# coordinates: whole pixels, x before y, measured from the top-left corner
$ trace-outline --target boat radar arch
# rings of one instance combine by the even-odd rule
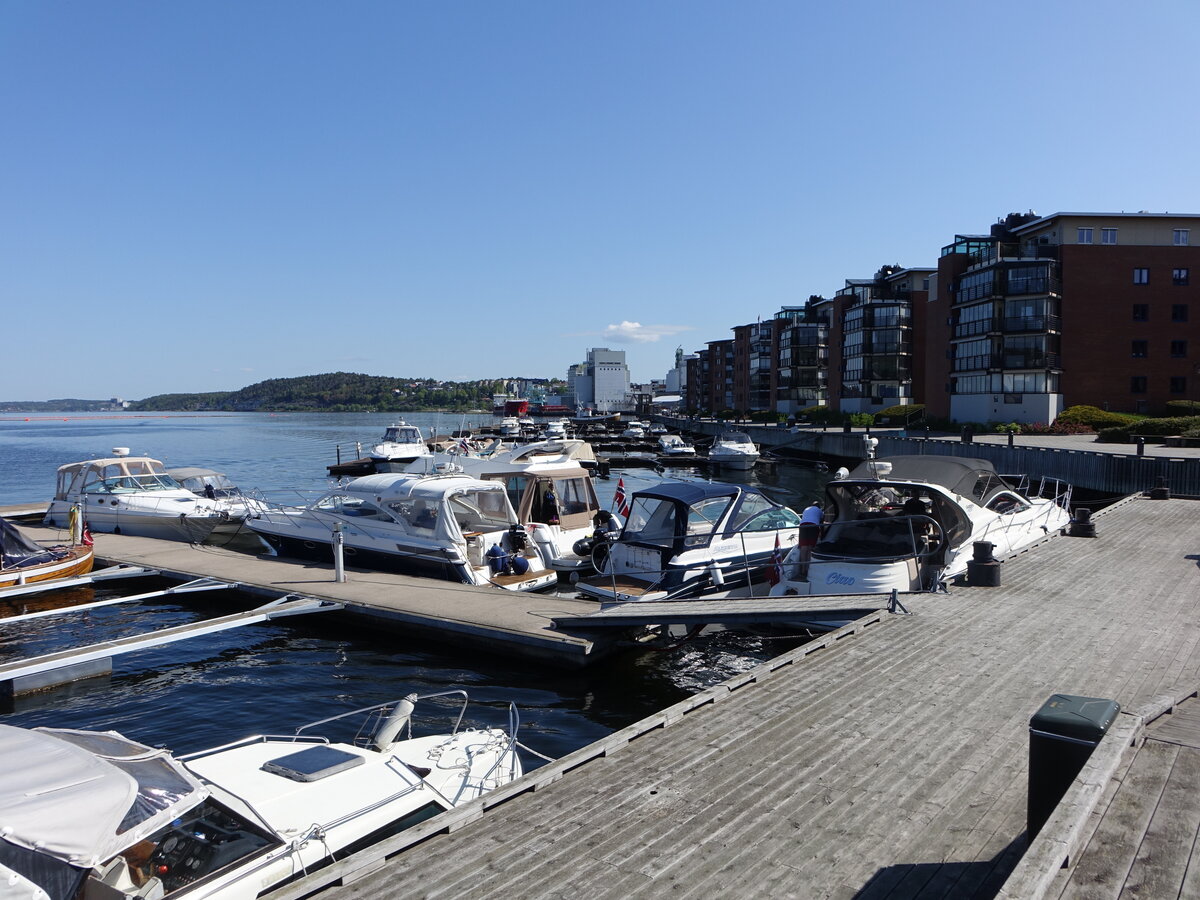
[[[372,739],[372,745],[379,751],[386,751],[395,741],[397,737],[409,721],[415,706],[415,702],[418,696],[416,693],[411,693],[398,701],[388,717],[384,721]]]

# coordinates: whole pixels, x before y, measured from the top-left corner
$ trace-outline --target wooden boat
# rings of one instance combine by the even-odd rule
[[[0,569],[0,588],[75,576],[88,573],[93,569],[94,556],[89,537],[75,544],[46,547],[30,539],[13,524],[0,517],[0,528],[2,547],[2,565]]]

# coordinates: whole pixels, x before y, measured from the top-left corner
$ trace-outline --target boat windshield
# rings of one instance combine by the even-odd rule
[[[172,477],[147,461],[129,460],[131,461],[90,468],[85,472],[82,489],[83,493],[124,493],[173,490],[182,490],[182,486]]]
[[[491,532],[506,529],[517,521],[505,494],[502,490],[468,490],[450,497],[448,505],[456,523],[463,533]]]
[[[914,557],[929,551],[927,536],[931,530],[932,520],[925,516],[894,516],[832,523],[813,551],[814,556],[847,559],[890,561]]]
[[[385,430],[385,434],[383,438],[383,442],[404,443],[420,443],[422,440],[419,429],[415,426],[390,426]]]

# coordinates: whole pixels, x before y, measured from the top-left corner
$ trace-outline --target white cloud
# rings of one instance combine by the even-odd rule
[[[682,332],[691,330],[691,326],[675,325],[643,325],[637,322],[623,321],[619,324],[607,325],[601,335],[612,343],[645,343],[656,342],[664,337],[668,337]]]

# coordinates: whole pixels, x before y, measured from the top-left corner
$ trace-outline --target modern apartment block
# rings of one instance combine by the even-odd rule
[[[1064,407],[1087,403],[1116,411],[1148,412],[1162,409],[1168,399],[1186,399],[1197,392],[1197,326],[1192,320],[1190,270],[1200,263],[1200,250],[1190,242],[1200,224],[1199,216],[1141,213],[1123,214],[1061,213],[1046,216],[1012,213],[985,235],[960,235],[942,250],[935,292],[930,298],[926,347],[925,401],[931,414],[961,421],[1051,422]]]
[[[916,402],[917,319],[923,315],[932,269],[910,269],[897,266],[880,267],[873,279],[848,279],[844,288],[835,295],[832,314],[835,329],[830,364],[837,387],[830,405],[846,412],[877,412],[886,407]]]
[[[772,411],[788,415],[819,404],[847,412],[873,412],[897,404],[924,403],[930,416],[966,422],[1050,422],[1067,406],[1090,404],[1117,411],[1154,413],[1172,399],[1200,399],[1200,305],[1190,271],[1200,279],[1200,215],[1157,213],[1057,213],[1043,217],[1032,212],[1008,215],[982,234],[959,234],[943,248],[936,269],[883,266],[871,279],[849,279],[831,300],[813,296],[803,307],[784,307],[771,321],[733,327],[734,339],[712,342],[690,363],[686,407],[704,411]]]
[[[785,414],[795,414],[806,408],[829,404],[829,364],[830,318],[834,301],[813,295],[802,307],[783,307],[775,316],[778,330],[778,375],[776,383],[775,411]]]

